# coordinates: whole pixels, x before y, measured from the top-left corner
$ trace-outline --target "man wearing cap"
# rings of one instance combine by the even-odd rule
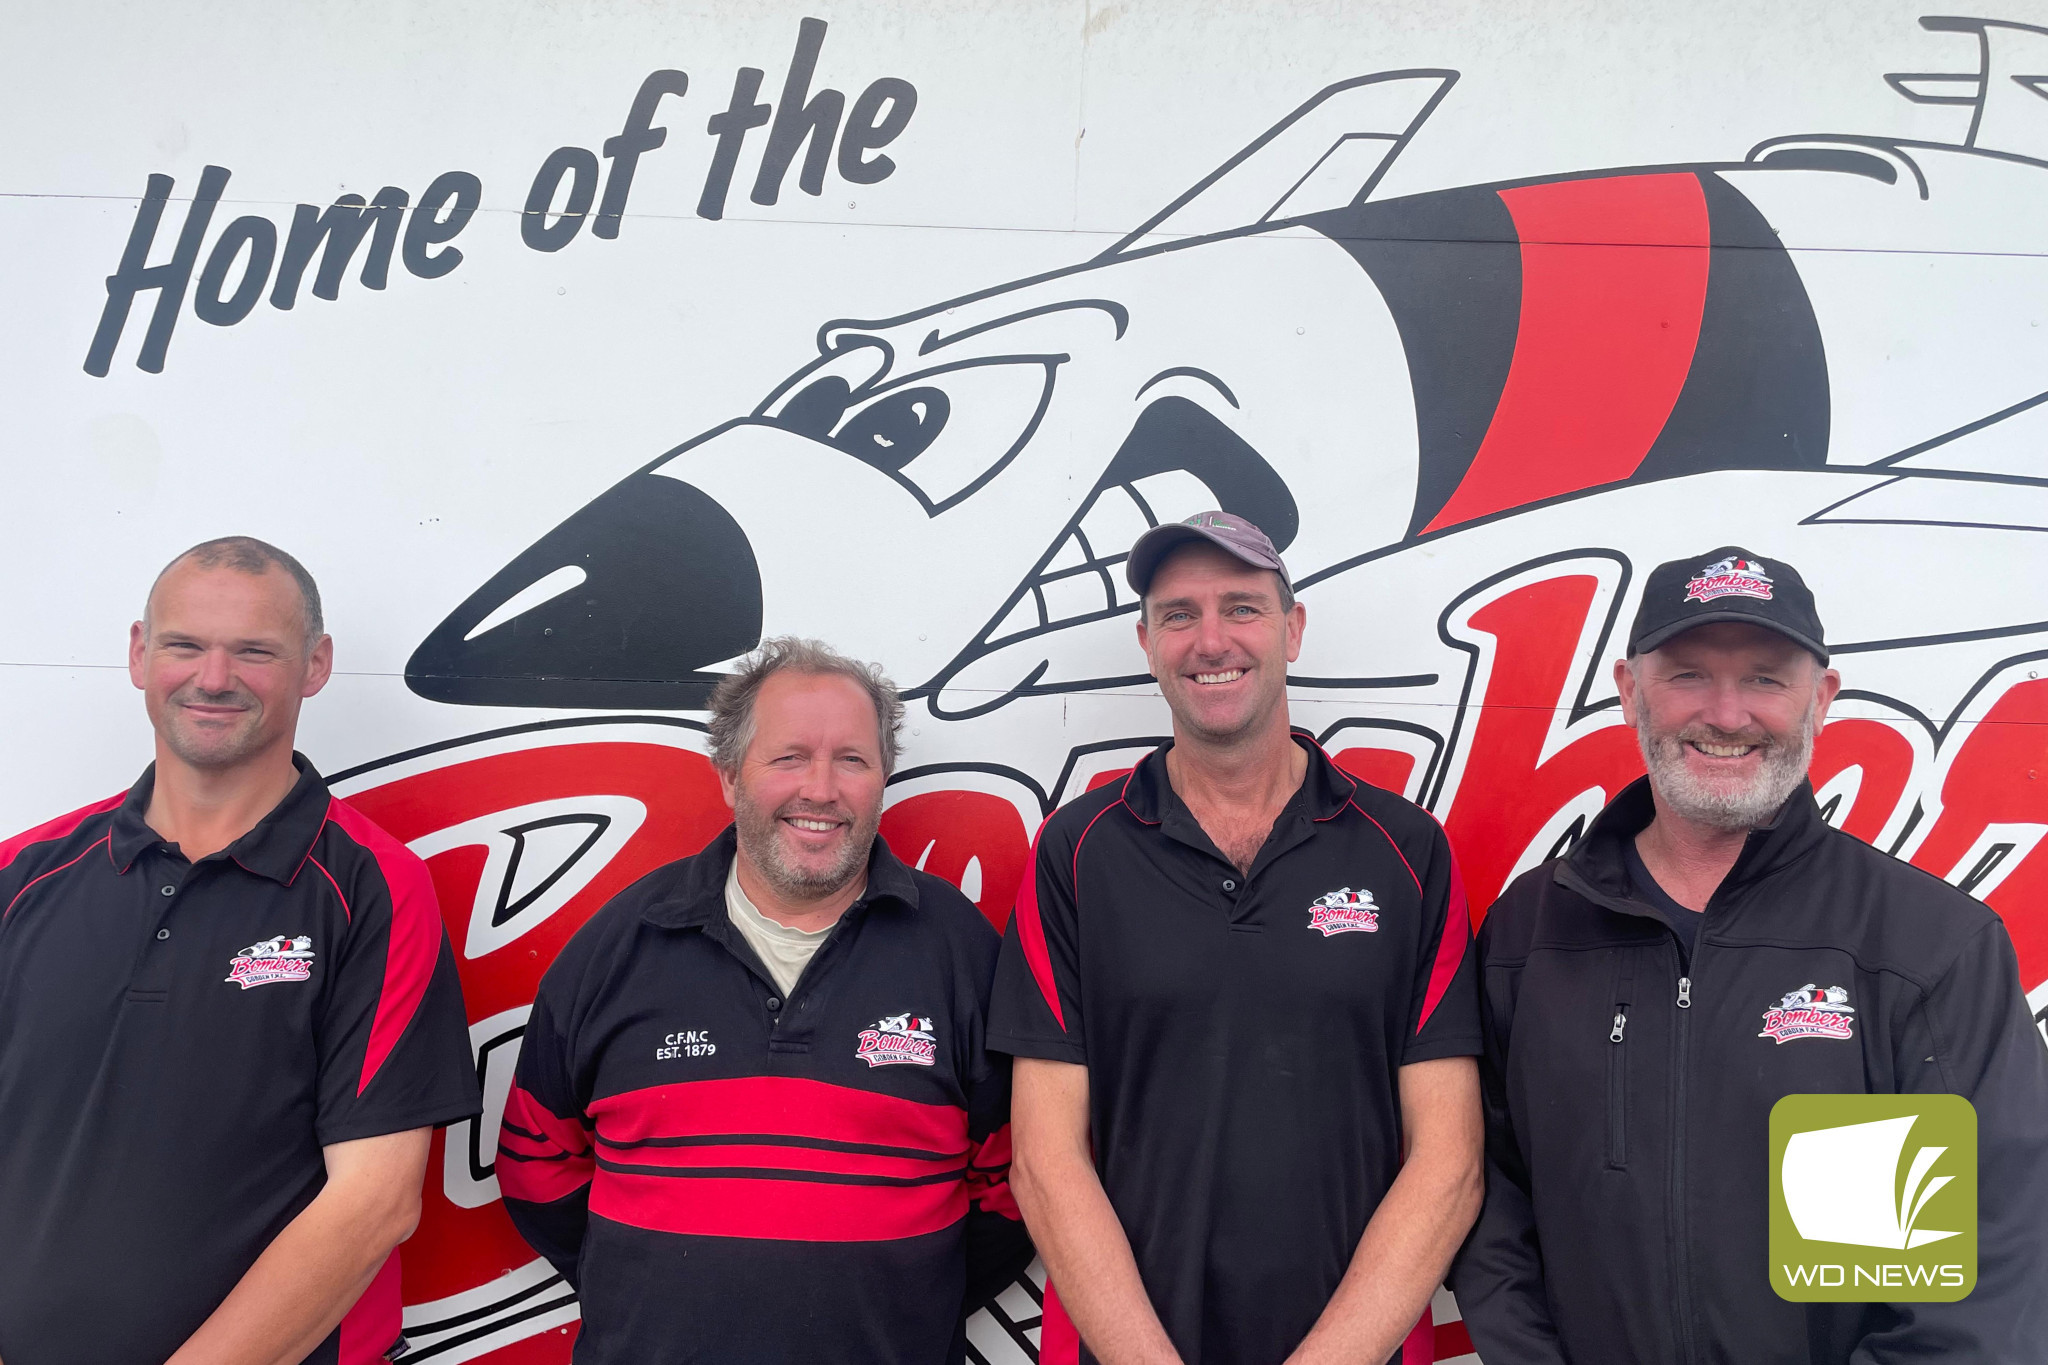
[[[1519,877],[1490,911],[1479,939],[1487,1033],[1488,1182],[1485,1208],[1452,1273],[1468,1330],[1487,1365],[1676,1361],[1867,1362],[1905,1360],[2038,1361],[2048,1342],[2040,1279],[2048,1262],[2048,1052],[2028,1015],[2011,942],[1997,914],[1959,891],[1828,826],[1805,778],[1814,738],[1840,688],[1810,591],[1792,566],[1729,546],[1652,571],[1615,677],[1625,719],[1637,730],[1648,775],[1619,793],[1570,852]],[[1967,1097],[1978,1112],[1980,1279],[1960,1303],[1791,1303],[1773,1292],[1768,1256],[1770,1111],[1787,1094],[1946,1093]]]
[[[1409,1335],[1480,1203],[1481,1126],[1475,1056],[1482,1047],[1463,890],[1445,836],[1428,815],[1399,798],[1352,780],[1287,720],[1286,668],[1300,650],[1306,620],[1275,547],[1255,526],[1219,511],[1148,531],[1130,551],[1126,576],[1142,600],[1137,636],[1172,716],[1173,737],[1127,775],[1079,797],[1046,820],[1005,939],[990,1018],[990,1046],[1015,1056],[1013,1185],[1078,1344],[1049,1300],[1042,1360],[1249,1365],[1390,1359]]]

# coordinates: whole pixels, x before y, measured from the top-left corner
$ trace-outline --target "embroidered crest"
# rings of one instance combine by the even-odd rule
[[[1758,1036],[1770,1038],[1779,1044],[1796,1039],[1813,1037],[1846,1040],[1852,1038],[1855,1009],[1849,1003],[1846,989],[1839,986],[1819,987],[1809,983],[1799,989],[1784,995],[1778,1005],[1769,1008],[1763,1013],[1764,1027]]]
[[[882,1018],[872,1027],[859,1032],[856,1056],[872,1068],[890,1065],[910,1065],[933,1066],[936,1059],[935,1022],[932,1018],[906,1013]]]
[[[1326,937],[1345,932],[1377,932],[1377,909],[1371,892],[1367,890],[1354,891],[1347,887],[1324,894],[1311,904],[1308,927],[1321,933]]]
[[[1708,602],[1724,596],[1742,596],[1765,600],[1772,600],[1772,580],[1766,576],[1763,565],[1758,561],[1731,556],[1704,568],[1688,582],[1685,601]]]
[[[309,935],[274,937],[239,950],[230,963],[230,975],[222,980],[246,990],[266,983],[309,980],[311,961],[315,955]]]

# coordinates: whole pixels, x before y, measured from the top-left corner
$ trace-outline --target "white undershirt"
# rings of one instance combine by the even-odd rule
[[[785,997],[790,994],[808,963],[829,935],[834,925],[815,931],[807,931],[778,923],[760,912],[743,891],[738,876],[738,861],[736,857],[726,882],[725,899],[729,919],[753,949]]]

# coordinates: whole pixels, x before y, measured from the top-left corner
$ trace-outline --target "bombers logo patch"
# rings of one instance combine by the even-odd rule
[[[307,981],[310,976],[310,964],[315,954],[308,935],[274,937],[239,950],[230,963],[230,975],[222,980],[246,989],[265,984],[290,981]]]
[[[859,1032],[856,1056],[872,1068],[890,1065],[910,1065],[931,1066],[935,1064],[936,1048],[934,1036],[935,1020],[906,1013],[882,1018],[874,1026]]]
[[[1757,561],[1731,556],[1704,568],[1688,582],[1685,601],[1708,602],[1725,596],[1742,596],[1765,600],[1772,600],[1772,580],[1766,576],[1763,565]]]
[[[1772,1039],[1779,1044],[1796,1039],[1813,1037],[1846,1040],[1853,1037],[1854,1007],[1849,1004],[1847,989],[1837,986],[1822,988],[1808,984],[1783,996],[1778,1005],[1769,1008],[1763,1013],[1764,1027],[1758,1036]]]
[[[1344,932],[1377,932],[1377,912],[1372,892],[1365,890],[1354,891],[1347,887],[1324,894],[1311,905],[1309,927],[1327,937]]]

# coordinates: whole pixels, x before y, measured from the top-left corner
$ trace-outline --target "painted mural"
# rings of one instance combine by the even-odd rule
[[[496,1129],[536,981],[559,947],[611,893],[708,841],[727,821],[697,712],[722,670],[768,634],[814,635],[884,665],[911,698],[910,734],[881,831],[904,859],[959,884],[995,925],[1005,924],[1038,822],[1066,799],[1125,772],[1166,728],[1135,640],[1123,553],[1145,527],[1220,505],[1266,528],[1287,559],[1310,624],[1291,685],[1296,715],[1347,771],[1429,807],[1448,828],[1476,908],[1571,841],[1642,765],[1607,676],[1645,571],[1664,558],[1730,542],[1797,563],[1816,591],[1846,688],[1817,744],[1812,778],[1830,822],[1981,897],[2004,915],[2044,1029],[2048,1020],[2048,334],[2048,23],[1900,13],[1900,44],[1928,68],[1862,73],[1931,136],[1794,128],[1702,158],[1698,136],[1673,136],[1672,159],[1389,189],[1459,102],[1491,98],[1446,39],[1438,65],[1321,73],[1202,153],[1213,168],[1119,236],[1089,237],[1068,262],[934,292],[910,258],[877,265],[882,317],[812,316],[810,333],[730,319],[721,345],[781,364],[782,381],[717,398],[724,418],[640,450],[594,449],[567,431],[560,459],[596,496],[548,508],[537,537],[492,559],[443,557],[407,591],[426,603],[399,670],[427,737],[336,772],[336,790],[427,859],[462,969],[486,1113],[437,1137],[424,1224],[405,1252],[407,1361],[566,1362],[577,1313],[565,1284],[521,1243],[496,1202]],[[392,265],[446,294],[485,191],[468,171],[318,204],[235,216],[229,172],[215,165],[120,204],[122,254],[90,269],[85,375],[170,384],[208,363],[183,314],[222,329],[399,285]],[[698,220],[910,174],[919,121],[939,115],[913,60],[823,89],[828,23],[805,16],[786,69],[744,67],[710,123]],[[518,213],[522,247],[542,254],[639,230],[628,199],[697,95],[680,68],[645,76],[617,137],[549,155]],[[976,1365],[1036,1360],[1044,1290],[1037,1270],[969,1325]],[[1474,1359],[1448,1295],[1439,1295],[1421,1359]],[[624,290],[603,305],[623,328],[653,302]],[[746,264],[768,288],[780,265],[767,233]],[[666,410],[646,388],[592,401]]]

